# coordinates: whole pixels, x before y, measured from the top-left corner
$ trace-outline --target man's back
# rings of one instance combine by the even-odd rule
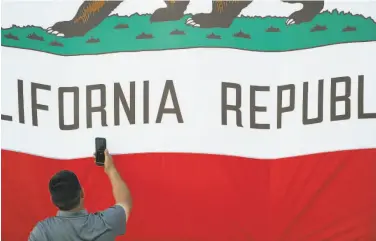
[[[116,237],[125,233],[126,215],[123,207],[119,205],[116,205],[101,212],[90,214],[83,210],[77,212],[59,211],[57,216],[48,218],[38,223],[32,232],[29,238],[29,241],[93,241],[91,240],[100,241],[110,241],[115,240]]]

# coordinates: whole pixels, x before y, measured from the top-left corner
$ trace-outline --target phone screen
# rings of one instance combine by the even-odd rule
[[[96,151],[100,150],[104,151],[106,148],[106,140],[103,138],[96,138]]]

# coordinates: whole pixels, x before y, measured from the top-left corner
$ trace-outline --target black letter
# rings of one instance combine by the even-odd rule
[[[13,120],[12,116],[7,115],[3,114],[1,114],[1,120],[8,121],[12,121]]]
[[[362,75],[358,76],[358,118],[361,119],[367,119],[376,118],[376,112],[374,113],[365,113],[364,110],[364,77],[365,76]]]
[[[169,114],[176,114],[177,119],[179,123],[183,123],[183,120],[181,112],[177,98],[176,93],[173,82],[172,80],[167,80],[165,85],[157,115],[156,122],[157,123],[161,123],[162,118],[164,113]],[[165,108],[166,103],[168,96],[169,92],[170,93],[172,101],[174,107],[172,108]]]
[[[92,113],[96,112],[100,112],[101,114],[101,122],[102,126],[107,126],[106,119],[106,109],[105,111],[106,103],[106,89],[105,85],[101,84],[97,84],[99,85],[91,85],[87,86],[86,91],[86,96],[87,116],[87,128],[92,128]],[[101,97],[100,102],[100,106],[96,107],[92,107],[92,91],[94,90],[100,90]]]
[[[149,81],[144,81],[143,86],[143,102],[144,106],[143,111],[143,118],[144,124],[150,123],[149,122]]]
[[[48,111],[48,106],[40,104],[37,103],[37,89],[46,90],[50,91],[52,86],[35,83],[32,82],[31,85],[31,90],[32,108],[32,122],[33,126],[38,126],[38,123],[37,110],[44,110]]]
[[[256,91],[270,91],[270,87],[268,86],[252,86],[251,84],[250,89],[250,128],[259,129],[270,129],[270,124],[262,124],[256,123],[256,112],[265,112],[267,111],[267,107],[263,106],[256,106]]]
[[[277,93],[277,128],[280,129],[282,124],[282,113],[290,112],[294,110],[295,106],[295,85],[291,84],[287,85],[281,86],[278,86]],[[290,97],[289,106],[285,107],[282,107],[282,103],[283,97],[282,92],[286,90],[290,90]]]
[[[122,105],[124,111],[125,111],[127,118],[130,124],[135,124],[135,82],[130,82],[130,108],[122,90],[120,83],[115,83],[114,86],[114,112],[115,126],[119,126],[120,121],[119,104],[120,100]]]
[[[23,84],[23,80],[18,79],[18,83],[17,87],[18,91],[18,104],[19,118],[19,122],[23,124],[25,123],[24,103],[24,97]]]
[[[350,118],[351,114],[350,108],[351,108],[350,104],[351,104],[350,100],[351,90],[351,78],[347,76],[343,77],[331,78],[331,121],[345,120]],[[341,115],[337,115],[336,112],[336,102],[340,102],[338,101],[344,101],[345,103],[345,114]],[[341,83],[339,82],[344,82],[345,84],[345,95],[341,96],[336,96],[337,92],[337,83]]]
[[[323,84],[323,80],[319,80],[319,82],[318,87],[319,85],[318,92],[318,114],[317,118],[308,119],[308,94],[309,92],[308,85],[309,87],[308,82],[304,82],[303,87],[303,124],[306,125],[318,123],[321,123],[323,120],[323,88],[324,88]]]
[[[74,130],[79,128],[79,88],[77,87],[59,87],[58,90],[58,99],[59,119],[59,128],[62,130]],[[66,125],[64,121],[64,94],[66,93],[73,93],[73,101],[74,99],[73,108],[73,115],[74,119],[73,124],[69,125]]]
[[[239,127],[243,127],[242,124],[242,114],[240,109],[241,105],[241,86],[238,84],[232,83],[222,82],[222,89],[221,94],[222,104],[221,108],[222,112],[222,125],[227,125],[227,111],[235,111],[236,113],[236,125]],[[236,93],[236,98],[235,96],[236,104],[234,105],[229,105],[227,102],[227,89],[228,89],[231,88],[235,89]]]

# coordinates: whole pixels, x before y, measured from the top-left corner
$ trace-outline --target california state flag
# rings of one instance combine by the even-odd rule
[[[48,193],[48,183],[53,174],[63,169],[75,171],[85,191],[85,206],[90,213],[102,210],[114,204],[110,183],[102,168],[95,165],[93,157],[95,137],[103,137],[119,171],[130,188],[134,201],[134,208],[128,222],[125,235],[117,240],[143,241],[376,241],[376,40],[329,44],[330,37],[343,32],[327,35],[328,44],[293,50],[285,48],[280,51],[252,51],[234,47],[226,47],[225,32],[222,39],[215,39],[201,47],[194,41],[177,40],[167,34],[166,41],[151,39],[136,39],[141,47],[133,51],[106,51],[109,42],[85,43],[91,35],[73,39],[44,36],[37,27],[25,26],[26,30],[12,29],[2,35],[1,109],[2,113],[1,152],[1,241],[25,241],[36,223],[57,213]],[[21,31],[45,37],[43,41],[21,36]],[[151,49],[159,44],[166,44],[163,50]],[[48,41],[60,42],[63,46],[49,45]],[[171,48],[181,41],[185,48]],[[273,35],[282,47],[279,37],[285,35]],[[126,48],[137,48],[133,45],[124,44]],[[358,37],[355,32],[345,36]],[[249,41],[257,39],[257,32]],[[133,25],[129,19],[129,32]],[[137,35],[130,35],[135,42]],[[82,42],[82,47],[75,47]]]

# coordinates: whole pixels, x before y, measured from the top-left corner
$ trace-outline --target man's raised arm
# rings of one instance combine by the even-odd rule
[[[116,204],[121,206],[124,208],[126,216],[126,221],[128,220],[132,207],[132,198],[130,192],[130,191],[120,175],[117,170],[114,164],[111,156],[106,149],[105,154],[105,158],[104,167],[105,171],[108,176],[112,186],[113,194]]]

